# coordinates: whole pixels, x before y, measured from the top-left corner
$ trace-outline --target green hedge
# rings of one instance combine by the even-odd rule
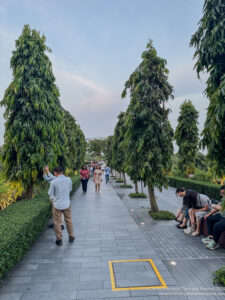
[[[176,187],[182,187],[190,189],[193,189],[202,194],[204,194],[211,198],[211,199],[215,199],[219,200],[221,198],[220,195],[220,185],[215,184],[211,183],[198,181],[184,178],[181,178],[169,176],[167,177],[169,180],[169,186]]]
[[[158,220],[174,220],[175,216],[172,212],[162,210],[158,212],[152,212],[150,209],[149,214],[153,219]]]
[[[45,227],[48,219],[51,215],[51,207],[48,194],[48,185],[40,193],[33,198],[26,200],[24,199],[13,204],[12,204],[4,210],[0,211],[0,279],[2,279],[22,257]],[[78,175],[72,177],[73,187],[73,192],[76,190],[80,183],[80,176]]]

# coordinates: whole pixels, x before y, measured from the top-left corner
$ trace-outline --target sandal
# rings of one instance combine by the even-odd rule
[[[182,223],[181,220],[180,222],[176,216],[174,219],[176,222]]]
[[[188,227],[186,226],[180,226],[180,224],[179,224],[175,226],[179,229],[186,229]]]

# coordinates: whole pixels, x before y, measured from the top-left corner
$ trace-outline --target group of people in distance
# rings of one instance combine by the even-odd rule
[[[201,223],[203,218],[207,221],[208,236],[202,239],[202,242],[205,243],[207,248],[211,250],[217,249],[219,246],[218,242],[221,234],[225,229],[225,187],[224,185],[220,187],[221,201],[219,204],[213,204],[209,197],[194,190],[190,189],[181,188],[177,188],[176,195],[183,198],[183,205],[179,210],[175,220],[180,223],[176,227],[180,229],[184,229],[184,233],[193,237],[197,236],[201,234]],[[187,225],[189,221],[189,227]]]
[[[64,228],[64,219],[65,221],[69,237],[69,243],[73,243],[75,239],[73,228],[71,212],[70,203],[70,194],[72,190],[72,180],[68,177],[64,176],[62,167],[56,167],[54,170],[54,175],[50,173],[48,165],[43,168],[43,176],[44,180],[50,183],[50,187],[48,193],[50,200],[52,204],[53,220],[54,223],[49,226],[54,227],[56,238],[56,246],[62,246],[62,231]],[[102,171],[100,165],[96,164],[92,164],[88,169],[85,164],[80,171],[80,178],[82,185],[83,193],[87,193],[87,186],[90,176],[93,176],[93,180],[95,184],[95,190],[98,194],[100,191],[100,184],[101,186],[103,172],[105,172],[105,177],[106,183],[108,183],[111,170],[107,165]]]
[[[102,176],[104,172],[105,174],[105,182],[108,183],[109,181],[109,180],[111,169],[106,164],[105,168],[101,169],[101,166],[98,164],[94,163],[90,165],[89,168],[85,165],[84,165],[80,171],[80,178],[82,185],[83,193],[86,193],[87,191],[87,185],[90,178],[91,177],[93,177],[93,180],[95,184],[95,191],[96,193],[100,193],[100,188],[102,181]]]

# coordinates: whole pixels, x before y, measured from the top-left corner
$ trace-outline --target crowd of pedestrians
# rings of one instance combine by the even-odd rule
[[[202,242],[205,243],[207,248],[211,250],[217,249],[220,246],[218,242],[221,234],[225,229],[225,186],[221,186],[220,193],[222,198],[220,203],[217,204],[213,204],[209,197],[194,190],[182,188],[177,188],[176,192],[177,196],[183,198],[182,206],[179,210],[175,219],[178,223],[177,228],[184,230],[184,233],[193,237],[197,236],[201,234],[201,224],[203,219],[206,220],[208,233],[207,237],[202,239]],[[48,166],[45,166],[43,174],[44,179],[50,183],[50,187],[48,193],[52,204],[53,220],[52,228],[54,227],[56,238],[56,245],[61,246],[62,244],[62,231],[64,228],[64,221],[65,221],[70,243],[74,243],[75,237],[73,231],[70,203],[70,193],[72,190],[72,183],[71,178],[64,176],[62,167],[56,167],[54,170],[54,175],[50,173]],[[87,194],[88,181],[92,178],[95,185],[95,192],[99,195],[103,174],[105,174],[105,182],[108,183],[111,171],[109,166],[105,165],[104,167],[97,163],[91,163],[89,166],[83,165],[80,171],[80,180],[82,184],[82,189],[84,194]]]
[[[207,248],[211,250],[217,249],[219,246],[218,242],[221,234],[225,229],[225,186],[221,186],[220,190],[221,198],[221,202],[217,204],[213,204],[209,197],[205,195],[201,194],[194,190],[190,189],[181,188],[177,188],[176,195],[183,198],[183,205],[179,210],[177,215],[175,219],[178,223],[177,228],[184,230],[184,233],[193,237],[197,236],[201,234],[201,225],[202,219],[206,220],[208,233],[207,237],[202,239],[202,242],[205,243]]]

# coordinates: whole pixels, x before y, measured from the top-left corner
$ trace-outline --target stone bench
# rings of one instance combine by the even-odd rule
[[[207,224],[206,220],[203,219],[201,225],[201,233],[206,236],[208,236]],[[220,237],[219,242],[219,243],[221,246],[221,247],[225,248],[225,231],[223,232],[222,233]]]

